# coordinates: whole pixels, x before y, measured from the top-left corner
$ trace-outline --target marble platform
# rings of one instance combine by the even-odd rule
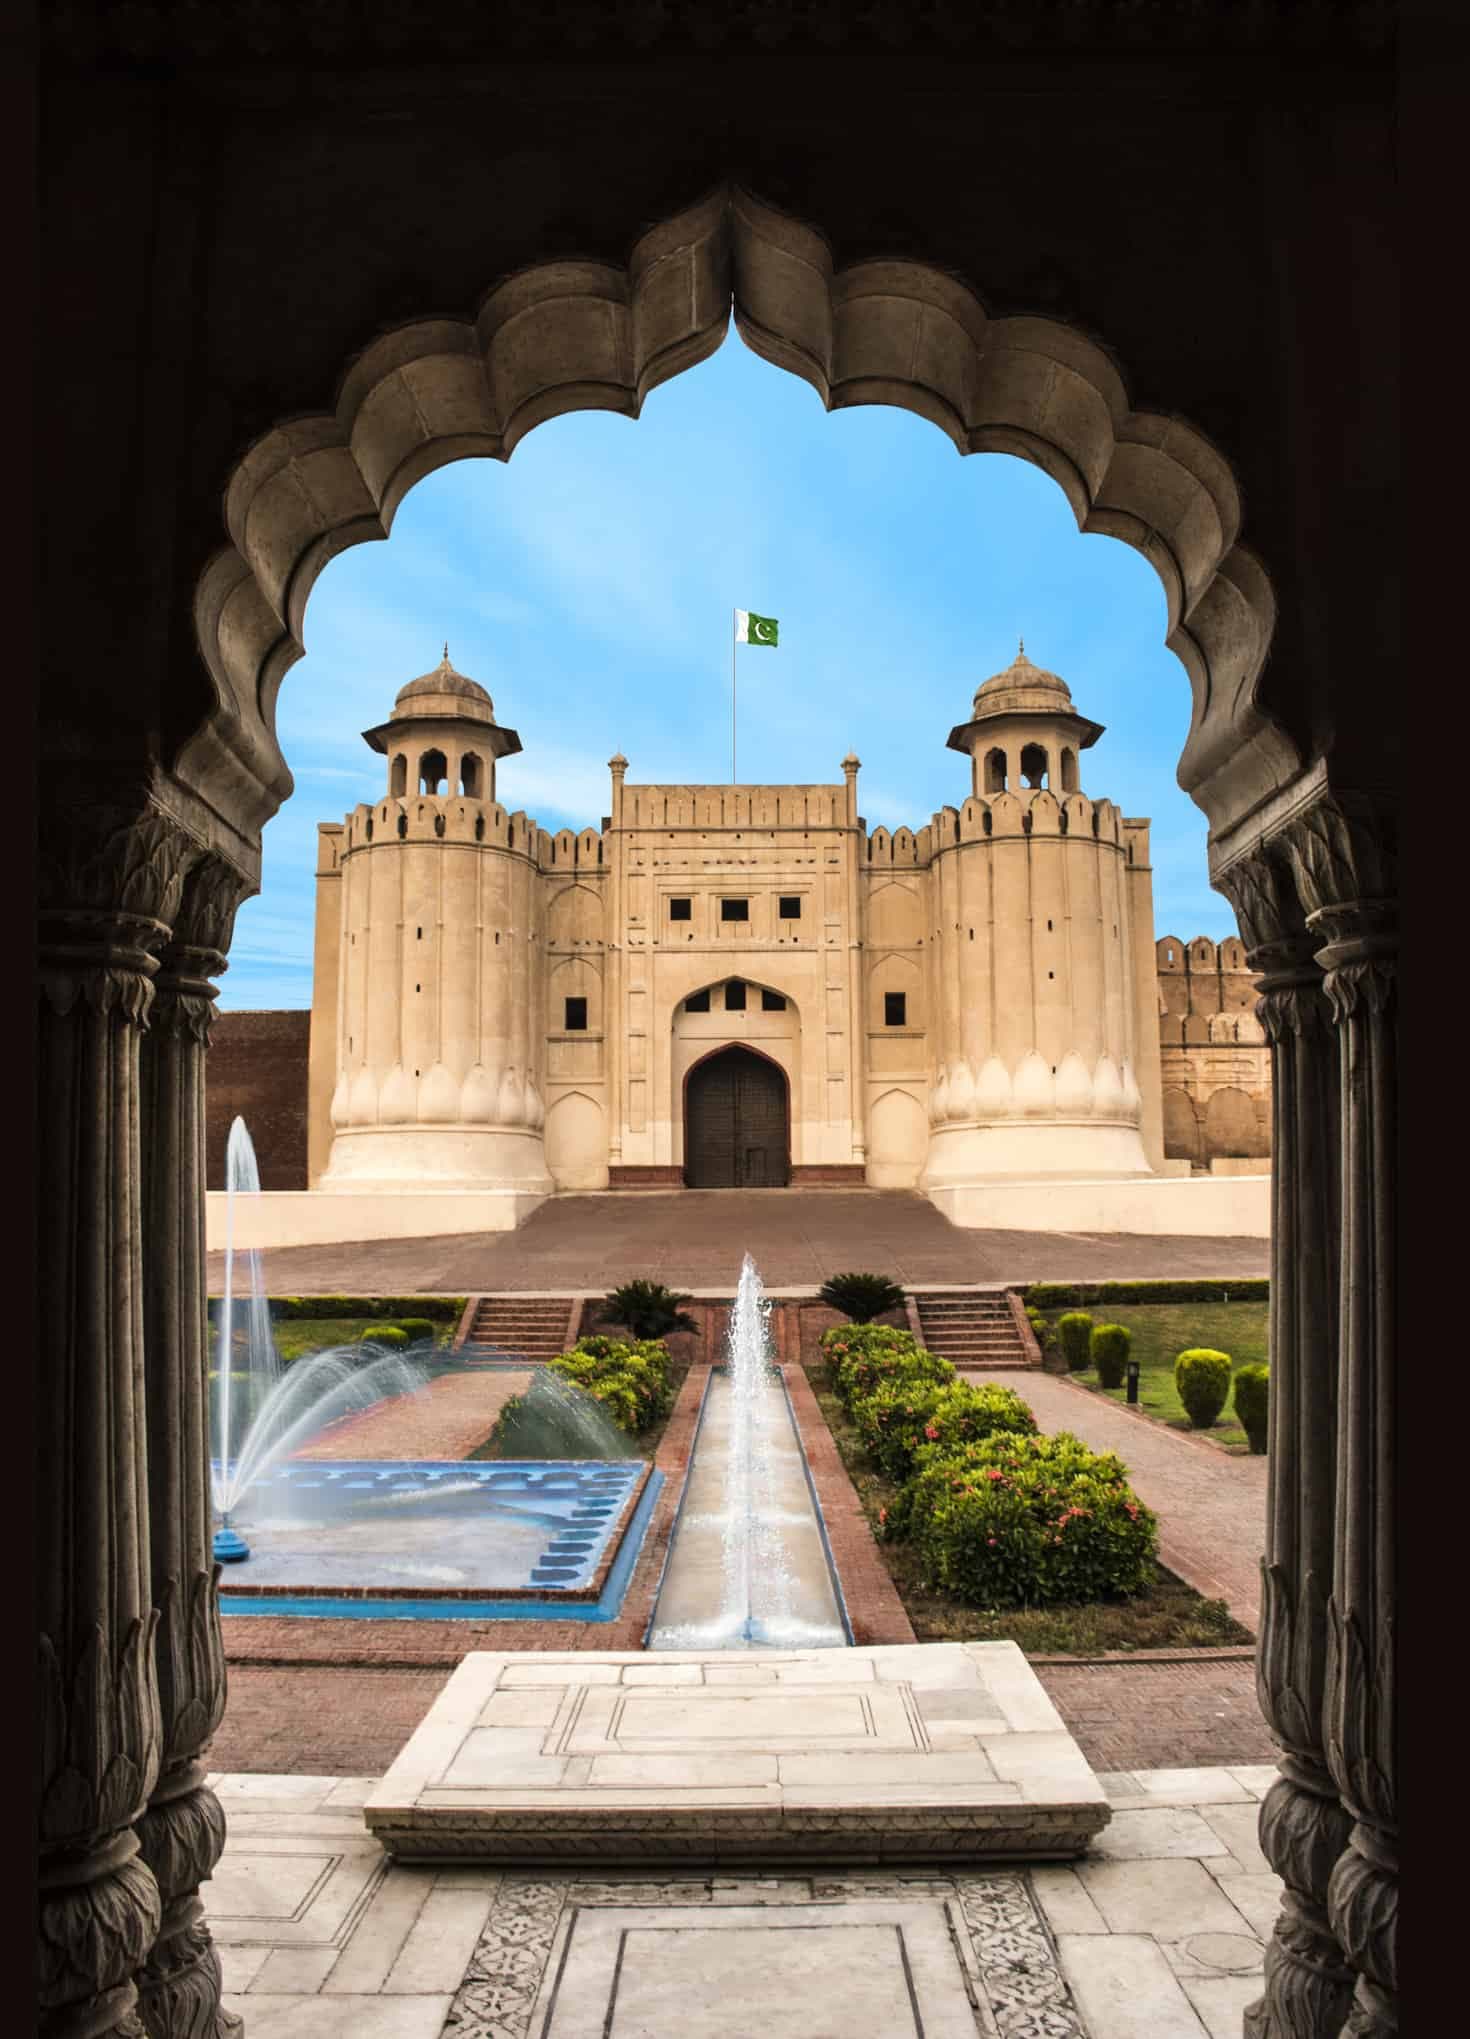
[[[1010,1643],[943,1643],[839,1650],[627,1653],[474,1653],[465,1658],[364,1808],[366,1825],[391,1855],[406,1860],[578,1865],[971,1862],[1076,1858],[1111,1817],[1106,1795],[1018,1647]]]

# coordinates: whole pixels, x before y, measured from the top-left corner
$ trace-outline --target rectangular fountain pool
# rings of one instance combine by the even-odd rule
[[[567,1619],[606,1622],[617,1616],[663,1477],[644,1461],[350,1462],[295,1460],[273,1469],[252,1488],[234,1520],[251,1548],[248,1560],[226,1568],[221,1579],[221,1613],[395,1619]]]

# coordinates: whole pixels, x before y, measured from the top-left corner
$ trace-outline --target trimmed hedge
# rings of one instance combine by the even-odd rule
[[[1193,1427],[1204,1429],[1213,1425],[1223,1409],[1231,1390],[1232,1363],[1229,1355],[1209,1348],[1193,1348],[1179,1353],[1175,1363],[1175,1386]]]
[[[410,1342],[407,1332],[397,1324],[365,1324],[359,1333],[358,1340],[359,1344],[371,1343],[393,1348],[406,1347]]]
[[[435,1324],[425,1317],[405,1317],[398,1319],[398,1326],[405,1334],[410,1343],[414,1344],[433,1339],[436,1334]]]
[[[1063,1315],[1057,1319],[1056,1328],[1061,1350],[1070,1371],[1079,1372],[1087,1368],[1090,1358],[1090,1340],[1094,1321],[1088,1313],[1075,1311]]]
[[[411,1315],[439,1324],[457,1324],[463,1313],[468,1299],[464,1297],[434,1296],[376,1296],[323,1295],[303,1297],[273,1297],[268,1300],[271,1317],[278,1320],[332,1320],[365,1318],[386,1320]],[[215,1318],[221,1298],[214,1297],[209,1300],[210,1319]]]
[[[1093,1327],[1090,1336],[1090,1358],[1101,1386],[1106,1389],[1115,1389],[1124,1385],[1125,1371],[1133,1336],[1126,1327],[1112,1324],[1100,1324]]]
[[[1045,1310],[1072,1309],[1088,1305],[1269,1300],[1270,1280],[1263,1278],[1117,1281],[1092,1284],[1035,1283],[1022,1290],[1022,1299],[1028,1309]]]
[[[1235,1375],[1233,1386],[1234,1413],[1245,1431],[1252,1455],[1264,1455],[1267,1450],[1268,1434],[1269,1366],[1257,1363],[1242,1365]]]
[[[1114,1453],[1094,1453],[1068,1432],[1048,1436],[998,1435],[955,1451],[925,1451],[908,1496],[908,1526],[928,1582],[969,1605],[998,1608],[1128,1597],[1152,1584],[1157,1543],[1157,1519],[1129,1487],[1125,1468]]]

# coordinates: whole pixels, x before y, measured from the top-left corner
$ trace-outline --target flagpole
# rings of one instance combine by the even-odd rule
[[[738,610],[732,609],[732,787],[736,782],[736,659],[738,639]]]

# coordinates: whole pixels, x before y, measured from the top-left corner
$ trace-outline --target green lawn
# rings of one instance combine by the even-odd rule
[[[1251,1642],[1251,1632],[1232,1618],[1224,1601],[1207,1600],[1160,1566],[1154,1587],[1130,1600],[993,1611],[968,1607],[924,1583],[916,1550],[901,1540],[883,1540],[877,1545],[919,1641],[1009,1640],[1029,1654],[1060,1653],[1089,1656],[1105,1651],[1165,1648],[1221,1647]],[[814,1370],[811,1382],[869,1523],[876,1535],[880,1508],[892,1507],[897,1490],[875,1469],[828,1382]]]
[[[1193,1429],[1174,1388],[1173,1367],[1179,1351],[1202,1346],[1227,1353],[1236,1366],[1268,1360],[1268,1302],[1248,1301],[1239,1303],[1201,1302],[1170,1304],[1099,1304],[1088,1309],[1095,1323],[1109,1322],[1126,1326],[1134,1336],[1130,1355],[1140,1361],[1139,1406],[1155,1420],[1185,1431]],[[1209,1431],[1197,1432],[1236,1455],[1248,1454],[1248,1443],[1229,1402]],[[1070,1377],[1092,1391],[1125,1403],[1126,1389],[1102,1389],[1091,1370]],[[1061,1311],[1044,1312],[1053,1323]]]
[[[356,1318],[307,1319],[303,1318],[274,1320],[272,1326],[273,1339],[281,1361],[288,1363],[334,1346],[357,1343],[364,1329],[371,1323],[394,1321],[390,1319],[362,1317]],[[435,1324],[437,1358],[446,1358],[456,1329],[454,1322]],[[245,1336],[243,1326],[236,1324],[235,1343],[239,1366],[244,1364]],[[208,1333],[211,1368],[215,1361],[217,1333],[212,1325]]]

